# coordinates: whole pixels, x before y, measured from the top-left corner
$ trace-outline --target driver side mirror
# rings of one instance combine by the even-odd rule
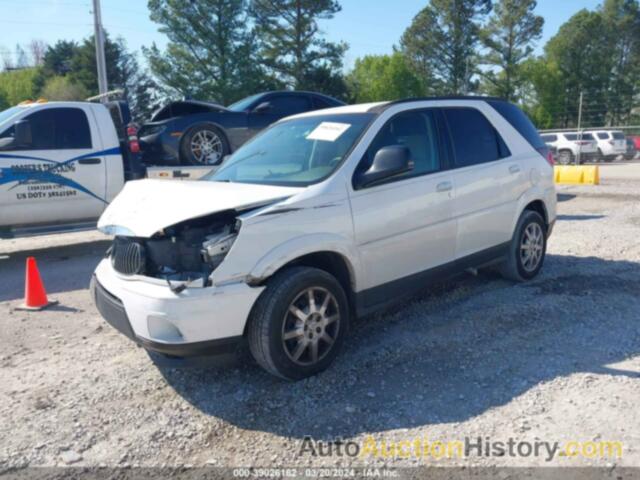
[[[358,177],[357,188],[361,188],[372,185],[388,178],[405,173],[412,170],[414,166],[411,156],[410,150],[405,146],[401,145],[392,145],[381,148],[376,153],[371,167]]]
[[[269,112],[272,108],[272,106],[270,102],[263,102],[256,106],[253,111],[256,113],[265,113]]]
[[[30,147],[32,144],[32,134],[31,125],[28,120],[20,120],[14,123],[14,137],[13,146],[18,147]]]

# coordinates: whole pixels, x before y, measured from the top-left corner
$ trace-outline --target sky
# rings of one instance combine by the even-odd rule
[[[345,68],[351,67],[355,59],[366,54],[379,54],[390,53],[416,14],[427,4],[427,0],[341,0],[342,10],[333,20],[322,22],[321,27],[330,41],[346,41],[350,47],[345,57]],[[91,12],[92,0],[0,0],[0,47],[4,47],[15,53],[16,44],[27,44],[35,38],[51,44],[61,39],[72,39],[79,40],[93,33],[93,19]],[[141,46],[155,42],[162,47],[166,42],[166,37],[157,31],[157,26],[149,20],[145,0],[101,0],[104,26],[113,37],[124,37],[130,49],[139,51]],[[582,8],[595,9],[601,0],[538,0],[537,13],[545,18],[543,37],[537,44],[537,52],[540,52],[546,41],[556,33],[560,25]]]

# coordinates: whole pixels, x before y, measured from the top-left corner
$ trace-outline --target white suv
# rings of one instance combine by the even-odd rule
[[[427,287],[429,283],[469,269],[494,265],[508,278],[521,282],[536,277],[543,264],[547,240],[556,219],[556,194],[548,151],[529,119],[515,106],[500,100],[477,97],[457,97],[356,105],[311,112],[281,120],[248,142],[223,163],[219,170],[196,182],[142,180],[128,183],[99,221],[99,230],[116,236],[109,254],[96,269],[92,290],[98,309],[112,326],[148,349],[174,358],[231,351],[245,338],[256,361],[269,372],[287,379],[300,379],[326,369],[338,353],[353,318],[374,311]]]
[[[600,130],[600,131],[591,131],[597,141],[598,145],[598,160],[603,161],[610,162],[614,160],[619,156],[625,154],[627,149],[626,142],[626,137],[622,131]]]
[[[565,165],[575,163],[579,155],[580,163],[582,163],[596,159],[598,150],[596,141],[592,134],[588,132],[579,133],[577,132],[560,132],[556,133],[545,133],[540,136],[547,146],[556,148],[557,154],[556,158],[558,163]]]

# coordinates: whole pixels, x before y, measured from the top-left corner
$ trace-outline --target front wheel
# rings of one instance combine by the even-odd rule
[[[316,374],[326,369],[338,354],[349,326],[349,312],[347,296],[339,282],[331,275],[323,270],[307,267],[291,267],[278,273],[268,281],[266,288],[256,302],[249,318],[248,333],[249,346],[252,354],[260,366],[272,374],[288,380],[299,380]]]
[[[180,160],[183,165],[218,165],[229,152],[229,147],[225,136],[215,127],[208,125],[202,125],[194,127],[185,134],[181,142],[180,155]]]
[[[532,279],[537,275],[542,267],[546,253],[547,238],[546,237],[546,226],[544,221],[540,214],[531,210],[525,210],[521,216],[516,227],[515,232],[510,245],[506,261],[500,267],[500,273],[506,278],[515,281],[520,282]]]

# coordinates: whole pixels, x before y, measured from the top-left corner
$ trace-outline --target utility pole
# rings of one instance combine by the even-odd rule
[[[102,25],[100,0],[93,0],[94,28],[94,32],[96,52],[97,73],[99,92],[100,95],[107,93],[108,87],[105,52],[104,45],[105,41],[104,32]],[[101,98],[101,102],[104,103],[109,99],[105,96]]]
[[[580,94],[579,101],[578,124],[577,122],[578,136],[578,147],[576,159],[576,165],[580,165],[580,159],[582,147],[581,143],[582,139],[581,123],[582,117],[583,97],[583,93],[581,90]]]

